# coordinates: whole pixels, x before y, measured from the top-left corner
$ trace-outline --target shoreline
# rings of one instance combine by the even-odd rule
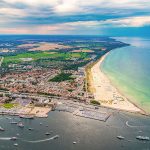
[[[104,55],[97,61],[93,65],[90,69],[91,71],[90,78],[93,79],[89,81],[93,88],[94,86],[94,92],[91,93],[93,94],[95,100],[100,102],[101,104],[101,106],[114,109],[121,111],[131,112],[138,113],[142,114],[147,115],[147,114],[143,109],[139,107],[131,101],[122,93],[116,88],[104,72],[102,71],[101,66],[102,63],[109,53],[108,51],[105,55]]]

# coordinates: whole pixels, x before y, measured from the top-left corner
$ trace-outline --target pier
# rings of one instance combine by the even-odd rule
[[[106,122],[107,120],[111,115],[111,113],[104,111],[99,110],[95,110],[95,108],[94,107],[90,107],[82,105],[79,106],[77,102],[77,104],[72,102],[71,103],[67,102],[69,103],[64,102],[64,103],[57,105],[56,109],[54,110],[58,111],[62,111],[71,113],[75,116],[79,116],[80,117],[92,119]]]

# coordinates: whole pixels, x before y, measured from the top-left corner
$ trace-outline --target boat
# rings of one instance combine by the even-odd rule
[[[18,144],[16,143],[14,143],[14,146],[18,146]]]
[[[118,139],[123,140],[125,138],[122,136],[117,136]]]
[[[45,135],[50,135],[52,133],[46,132]]]
[[[96,106],[95,109],[99,109],[100,108]]]
[[[17,140],[17,137],[11,137],[10,140]]]
[[[5,118],[10,120],[12,118],[9,117],[7,117]]]
[[[42,125],[42,123],[39,124]]]
[[[136,136],[136,139],[141,140],[149,141],[150,139],[149,137],[145,136]]]
[[[74,141],[73,144],[76,144],[78,142]]]
[[[5,131],[5,129],[0,126],[0,131]]]
[[[25,119],[34,119],[34,115],[21,115],[18,117]]]
[[[29,128],[28,130],[33,130],[33,128]]]
[[[19,122],[15,122],[14,121],[10,122],[10,124],[17,124]]]
[[[22,122],[20,122],[16,125],[19,127],[23,128],[24,126]]]

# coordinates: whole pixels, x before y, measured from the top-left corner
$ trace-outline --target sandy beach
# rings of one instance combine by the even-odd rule
[[[94,90],[92,90],[94,95],[95,100],[99,101],[100,102],[102,106],[108,107],[120,110],[123,110],[131,112],[138,112],[143,113],[143,111],[135,105],[132,103],[124,96],[119,92],[117,88],[114,87],[108,78],[102,71],[100,68],[100,66],[103,61],[108,54],[108,53],[102,57],[91,69],[91,74],[92,78],[91,83]]]

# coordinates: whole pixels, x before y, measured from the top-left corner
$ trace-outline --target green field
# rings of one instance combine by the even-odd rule
[[[14,107],[14,104],[10,103],[7,103],[3,104],[3,107],[7,109],[10,109]]]
[[[60,82],[68,80],[72,80],[74,79],[70,76],[73,74],[69,73],[63,73],[63,72],[59,74],[53,78],[48,81],[51,82]]]
[[[4,59],[3,64],[8,65],[6,64],[15,63],[20,63],[24,60],[21,60],[21,58],[32,58],[32,61],[40,59],[51,58],[62,58],[64,60],[68,60],[74,58],[86,59],[87,58],[87,54],[82,52],[76,53],[70,53],[72,52],[64,53],[56,53],[40,52],[35,53],[27,52],[26,53],[18,54],[14,56],[8,56],[4,57]]]

